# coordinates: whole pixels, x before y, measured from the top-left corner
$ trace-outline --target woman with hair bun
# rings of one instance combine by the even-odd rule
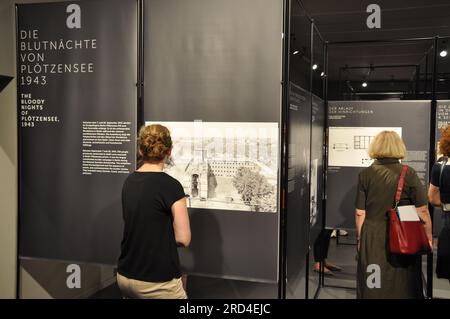
[[[124,224],[123,239],[121,243],[121,253],[118,264],[117,282],[124,298],[138,298],[187,299],[182,283],[177,246],[187,247],[191,239],[191,232],[184,190],[180,182],[163,172],[165,164],[169,161],[173,145],[169,130],[164,126],[156,124],[141,128],[138,138],[138,151],[143,164],[125,180],[122,191],[122,204]]]

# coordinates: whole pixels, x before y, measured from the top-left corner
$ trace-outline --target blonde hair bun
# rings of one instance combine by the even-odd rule
[[[168,128],[159,124],[151,124],[153,125],[144,126],[140,129],[138,139],[138,147],[144,161],[153,163],[163,161],[169,153],[172,147],[172,140]]]

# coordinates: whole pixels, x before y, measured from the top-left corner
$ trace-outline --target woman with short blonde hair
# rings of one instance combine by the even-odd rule
[[[374,159],[385,158],[389,158],[404,159],[406,156],[406,147],[403,141],[398,134],[394,131],[383,131],[376,136],[371,143],[368,151],[370,158]]]
[[[357,298],[423,298],[421,271],[421,256],[411,256],[390,254],[389,247],[389,223],[388,212],[390,208],[394,207],[395,197],[402,165],[398,160],[406,158],[406,145],[395,131],[383,131],[376,136],[370,144],[368,153],[371,158],[375,159],[374,163],[359,174],[356,199],[356,223],[358,243],[357,290]],[[432,239],[431,230],[431,220],[428,210],[425,189],[413,168],[408,167],[405,179],[405,183],[399,205],[415,205],[418,215],[422,219],[430,244]],[[378,270],[376,283],[373,279],[374,270]]]

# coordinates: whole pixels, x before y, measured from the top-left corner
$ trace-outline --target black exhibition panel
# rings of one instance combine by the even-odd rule
[[[290,21],[289,82],[289,104],[287,122],[287,156],[286,217],[286,298],[307,298],[308,274],[308,264],[310,213],[310,185],[311,137],[312,95],[311,91],[312,41],[311,35],[312,25],[303,7],[297,1],[291,2]]]
[[[312,103],[311,136],[311,153],[310,176],[310,204],[309,227],[309,265],[308,298],[315,298],[319,292],[320,282],[320,278],[319,273],[314,268],[316,260],[315,252],[316,242],[323,228],[324,222],[324,196],[325,192],[324,173],[324,149],[325,151],[324,136],[325,101],[313,94],[311,102]]]
[[[325,43],[314,24],[312,35],[313,40],[312,63],[312,97],[311,101],[312,105],[311,112],[311,166],[310,170],[311,174],[310,213],[310,220],[309,241],[312,246],[322,230],[324,209],[323,205],[324,185],[324,166],[325,140],[324,136],[325,128],[325,99],[326,60]]]
[[[67,2],[17,5],[17,69],[20,176],[19,209],[20,238],[19,243],[20,257],[40,258],[115,265],[118,257],[122,232],[121,201],[120,197],[122,184],[128,173],[135,169],[136,94],[137,72],[137,0],[94,0]]]
[[[325,109],[325,101],[316,95],[312,95],[312,100],[311,139],[311,189],[310,200],[311,204],[309,221],[310,225],[309,236],[309,241],[312,245],[322,230],[323,220],[323,205],[324,183],[323,175],[324,171],[323,163],[324,157],[324,131]]]
[[[430,114],[431,106],[430,101],[328,101],[329,119],[327,198],[327,211],[326,226],[331,228],[346,229],[351,229],[355,228],[354,219],[356,188],[359,173],[372,162],[367,154],[368,146],[375,135],[384,130],[393,130],[399,133],[406,144],[407,152],[406,158],[403,162],[415,169],[424,187],[428,186],[429,166],[429,150]]]
[[[174,166],[167,171],[181,181],[187,195],[193,237],[189,249],[179,249],[183,269],[189,274],[274,283],[278,282],[279,224],[279,177],[283,9],[283,1],[258,0],[246,1],[197,0],[185,1],[170,0],[166,1],[146,0],[144,4],[144,123],[160,123],[170,128],[174,142],[173,156]],[[275,284],[273,298],[277,295]]]
[[[310,188],[309,184],[310,176],[310,136],[311,132],[310,128],[311,114],[311,93],[291,82],[290,91],[289,126],[288,136],[289,138],[288,174],[287,207],[287,298],[305,298],[306,294],[305,290],[307,277],[306,274],[307,253],[309,249],[310,202]]]

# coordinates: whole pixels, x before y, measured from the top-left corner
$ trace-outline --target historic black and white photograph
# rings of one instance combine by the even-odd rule
[[[277,212],[277,199],[278,131],[278,123],[205,122],[201,121],[192,122],[157,122],[169,128],[173,140],[172,163],[165,171],[181,182],[188,197],[188,206],[194,208],[222,209],[238,211]],[[147,126],[154,122],[146,122]]]

